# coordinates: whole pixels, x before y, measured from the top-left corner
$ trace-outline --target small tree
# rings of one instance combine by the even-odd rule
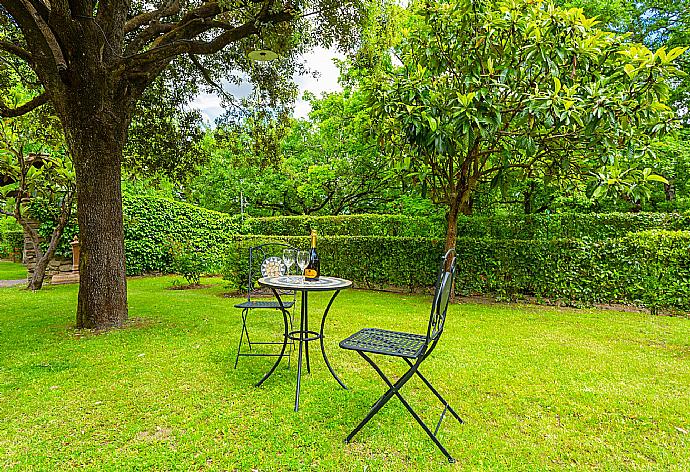
[[[407,168],[431,188],[433,197],[448,208],[447,248],[455,245],[458,213],[470,214],[473,192],[482,181],[497,187],[508,179],[521,179],[537,175],[565,178],[574,174],[592,174],[621,152],[635,156],[643,154],[651,140],[674,126],[674,113],[666,104],[669,92],[668,79],[679,72],[672,62],[684,49],[650,51],[647,47],[626,42],[626,37],[595,29],[596,20],[584,17],[581,9],[560,9],[536,0],[454,0],[413,3],[394,51],[401,65],[387,67],[366,82],[372,110],[388,150]]]
[[[47,265],[53,257],[60,241],[64,229],[72,214],[75,191],[75,177],[71,160],[64,150],[59,129],[59,123],[56,118],[32,113],[18,118],[3,118],[0,122],[0,175],[4,177],[4,185],[0,186],[0,203],[4,203],[4,208],[0,207],[0,213],[13,217],[22,227],[36,255],[36,264],[27,288],[31,290],[40,290],[43,284]],[[30,225],[31,218],[28,211],[29,203],[37,198],[59,208],[59,214],[46,247],[42,247],[37,229]]]

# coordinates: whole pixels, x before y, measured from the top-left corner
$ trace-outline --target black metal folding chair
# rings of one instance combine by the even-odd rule
[[[289,362],[294,342],[287,342],[287,334],[292,328],[292,314],[289,310],[296,304],[296,292],[285,292],[280,295],[292,295],[292,300],[283,299],[282,305],[274,298],[273,292],[256,287],[256,281],[259,277],[278,276],[285,274],[286,268],[282,260],[282,250],[287,249],[298,250],[294,247],[283,243],[267,243],[249,248],[249,264],[247,290],[247,300],[234,306],[241,309],[242,327],[234,367],[236,368],[240,357],[259,356],[268,357],[287,356]],[[283,312],[284,332],[281,341],[252,341],[249,336],[247,321],[249,315],[252,310],[277,310]],[[251,349],[256,345],[282,345],[280,353],[264,352],[255,352]],[[242,352],[244,337],[248,345],[249,352]],[[291,349],[286,354],[285,349],[289,343]]]
[[[393,396],[397,397],[452,464],[455,460],[441,443],[437,436],[441,424],[448,410],[461,424],[462,419],[419,370],[420,364],[429,357],[437,345],[444,328],[447,310],[455,274],[455,249],[450,249],[442,258],[438,274],[430,316],[426,335],[391,331],[374,328],[363,329],[347,338],[340,343],[341,348],[355,351],[369,363],[383,380],[389,388],[376,402],[366,416],[345,439],[348,444],[361,429]],[[418,376],[444,406],[434,431],[429,428],[401,394],[400,390],[414,375]],[[409,368],[395,383],[391,382],[367,353],[403,358]]]

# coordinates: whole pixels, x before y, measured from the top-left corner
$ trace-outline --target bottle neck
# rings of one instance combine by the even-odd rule
[[[311,235],[311,248],[315,248],[316,246],[316,235],[317,234],[313,233]]]

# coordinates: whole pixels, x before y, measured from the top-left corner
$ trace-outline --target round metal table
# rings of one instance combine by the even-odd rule
[[[324,329],[326,318],[333,302],[342,289],[350,288],[352,281],[333,277],[320,277],[318,281],[310,282],[305,282],[302,276],[279,276],[277,277],[263,277],[258,280],[259,284],[272,290],[281,307],[282,312],[286,313],[279,291],[297,291],[301,293],[300,316],[300,330],[288,331],[286,326],[282,350],[275,363],[259,382],[257,386],[261,385],[273,373],[280,363],[288,343],[290,340],[299,342],[298,353],[298,364],[295,403],[295,411],[299,410],[299,402],[303,353],[306,361],[307,371],[310,373],[309,342],[319,340],[322,356],[331,374],[343,388],[348,389],[342,381],[335,373],[328,359],[324,346]],[[330,299],[322,316],[319,331],[310,330],[308,316],[308,292],[325,292],[327,291],[334,292]]]

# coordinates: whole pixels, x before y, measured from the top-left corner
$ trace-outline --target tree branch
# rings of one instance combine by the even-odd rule
[[[48,102],[49,98],[48,94],[45,92],[39,95],[38,95],[27,102],[20,106],[15,108],[11,108],[7,107],[4,103],[0,102],[0,116],[8,118],[11,117],[15,117],[23,115],[31,111]]]
[[[129,43],[125,49],[125,56],[133,56],[142,50],[148,42],[149,42],[164,34],[171,32],[175,29],[176,25],[167,23],[154,23],[146,28],[141,30]]]
[[[31,64],[33,64],[33,57],[28,51],[21,47],[15,44],[8,41],[0,41],[0,50],[10,53],[18,57]]]
[[[140,73],[149,71],[157,65],[179,55],[184,54],[208,55],[218,52],[228,45],[239,40],[260,32],[259,23],[266,23],[276,24],[294,19],[295,12],[289,9],[274,13],[262,13],[252,20],[238,26],[234,26],[223,22],[211,21],[214,17],[222,13],[220,6],[214,1],[204,4],[189,13],[169,32],[158,38],[147,51],[129,57],[125,62],[125,70],[131,73]],[[219,28],[221,24],[225,31],[214,38],[207,41],[192,39],[213,29]]]
[[[153,22],[157,22],[162,18],[168,17],[179,13],[181,8],[179,0],[171,0],[165,5],[159,9],[143,13],[136,16],[127,21],[124,26],[124,33],[128,34],[145,25],[150,24]]]

